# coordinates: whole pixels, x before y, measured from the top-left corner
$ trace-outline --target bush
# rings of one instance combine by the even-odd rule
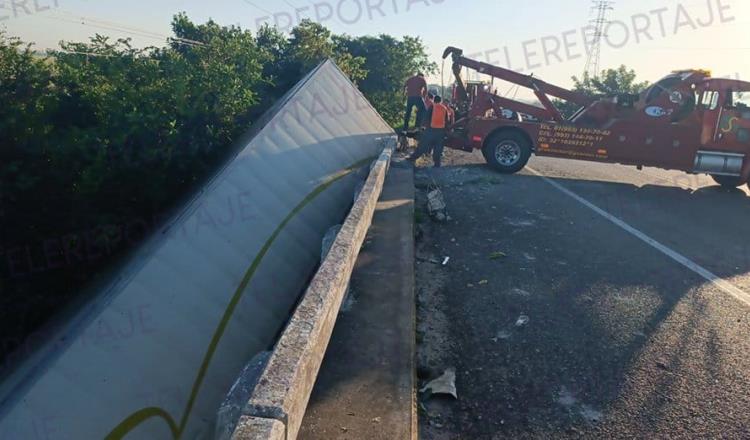
[[[365,61],[363,66],[367,74],[359,83],[360,89],[389,124],[395,127],[400,127],[403,123],[404,104],[406,99],[403,91],[406,80],[418,72],[429,74],[437,71],[437,65],[429,60],[425,46],[419,38],[406,36],[400,40],[388,35],[380,35],[376,37],[367,36],[354,38],[347,36],[336,36],[336,44],[348,53]]]

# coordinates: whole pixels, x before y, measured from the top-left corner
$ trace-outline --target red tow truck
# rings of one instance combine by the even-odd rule
[[[453,104],[457,114],[455,123],[449,131],[447,146],[464,151],[481,150],[488,163],[502,173],[515,173],[524,168],[532,153],[538,155],[631,165],[639,167],[647,166],[709,174],[722,186],[739,187],[750,180],[750,83],[736,80],[712,78],[708,71],[690,70],[674,72],[651,86],[639,95],[622,95],[597,99],[547,83],[535,77],[464,57],[460,49],[448,46],[442,58],[452,57],[456,85]],[[467,87],[460,75],[464,67],[496,79],[507,81],[532,90],[543,107],[500,96],[490,87]],[[580,105],[581,109],[569,118],[564,118],[549,96]]]

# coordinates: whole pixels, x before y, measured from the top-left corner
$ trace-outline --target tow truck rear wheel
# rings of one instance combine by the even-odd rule
[[[725,188],[737,188],[745,184],[739,177],[733,176],[715,175],[711,175],[712,179],[718,184]]]
[[[501,132],[490,137],[486,142],[482,152],[484,157],[488,164],[498,171],[505,174],[512,174],[517,172],[524,168],[528,161],[531,155],[531,146],[527,139],[521,134],[517,132]]]

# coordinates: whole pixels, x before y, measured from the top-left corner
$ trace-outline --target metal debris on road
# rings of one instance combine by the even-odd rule
[[[502,330],[497,333],[497,334],[492,340],[493,342],[497,342],[500,340],[509,340],[512,335],[511,331],[506,330]]]
[[[514,288],[509,292],[513,295],[521,297],[528,297],[532,295],[529,292],[519,288]]]
[[[432,258],[416,257],[417,261],[430,263],[436,265],[446,266],[450,260],[450,257],[445,256],[442,260],[440,260],[436,258]]]
[[[416,257],[416,260],[421,262],[425,262],[433,264],[440,264],[440,261],[434,258],[428,258],[420,257]]]
[[[502,258],[506,258],[508,256],[504,252],[498,251],[490,254],[489,257],[490,260],[497,260]]]
[[[524,219],[511,219],[506,217],[505,222],[507,225],[512,227],[523,228],[535,226],[536,222],[532,220]]]
[[[443,194],[441,190],[435,186],[427,195],[428,202],[427,204],[429,216],[439,222],[444,222],[447,220],[447,216],[446,212],[447,206]]]
[[[454,368],[449,368],[440,377],[429,382],[419,391],[423,393],[429,390],[431,395],[449,395],[457,399],[457,392],[455,383],[456,379],[456,373]]]
[[[530,319],[527,315],[521,314],[523,315],[520,315],[515,324],[516,327],[523,327],[527,325],[529,323]]]

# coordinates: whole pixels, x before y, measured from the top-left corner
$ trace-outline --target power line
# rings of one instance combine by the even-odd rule
[[[266,13],[273,15],[274,14],[270,11],[264,8],[259,6],[253,2],[249,0],[244,0],[244,2]]]
[[[606,28],[610,23],[607,17],[609,11],[613,10],[614,0],[592,0],[593,5],[592,9],[596,14],[596,18],[590,21],[594,27],[589,55],[586,62],[585,71],[590,77],[598,77],[600,73],[601,53],[602,41],[606,36]]]
[[[649,50],[674,50],[697,51],[707,51],[705,50],[713,51],[717,51],[728,50],[735,51],[750,50],[750,47],[650,47],[646,47],[642,49]]]
[[[89,56],[98,57],[107,57],[105,58],[115,57],[115,55],[90,52],[75,51],[67,50],[49,49],[45,49],[44,53],[40,51],[34,51],[41,56],[42,54],[46,55],[50,55],[50,52],[58,52],[66,54],[73,54]]]
[[[80,19],[80,20],[92,22],[114,27],[120,29],[128,30],[133,32],[156,36],[172,41],[178,41],[201,46],[205,46],[205,44],[199,41],[176,37],[137,28],[116,22],[104,20],[98,18],[81,16],[65,10],[59,10],[64,13]]]
[[[163,41],[170,41],[194,47],[199,46],[206,46],[202,42],[174,37],[149,31],[141,30],[120,25],[115,26],[103,24],[103,21],[81,17],[77,19],[61,17],[53,15],[42,15],[43,18],[81,25],[96,28],[124,33],[129,35]]]
[[[68,15],[75,19],[83,21],[83,22],[88,21],[110,26],[112,26],[123,29],[130,30],[135,32],[159,36],[163,36],[165,35],[155,32],[141,29],[133,27],[119,23],[92,17],[88,17],[84,16],[65,10],[58,10],[58,11]]]

